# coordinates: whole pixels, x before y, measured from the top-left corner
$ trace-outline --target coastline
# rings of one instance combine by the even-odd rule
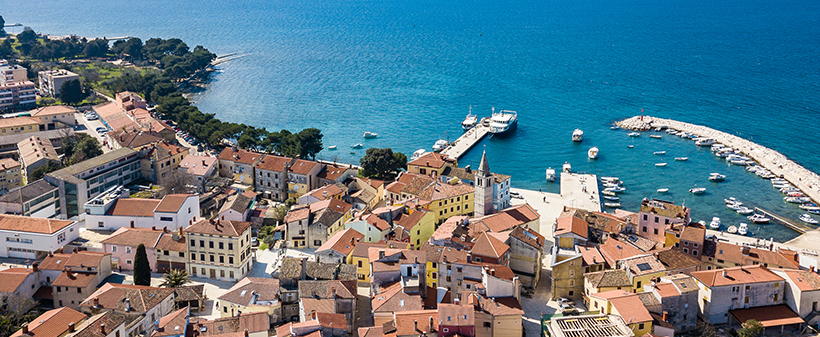
[[[667,128],[682,131],[702,137],[708,137],[719,143],[733,148],[742,153],[773,173],[787,180],[794,186],[799,189],[815,203],[820,199],[820,175],[807,169],[791,160],[784,155],[774,150],[740,137],[704,126],[668,119],[646,116],[635,116],[615,123],[619,127],[635,131],[648,131],[658,128]]]

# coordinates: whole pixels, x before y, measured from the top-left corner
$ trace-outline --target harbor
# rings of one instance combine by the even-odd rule
[[[457,160],[490,133],[490,128],[488,118],[485,118],[475,126],[467,131],[441,151],[441,153]]]

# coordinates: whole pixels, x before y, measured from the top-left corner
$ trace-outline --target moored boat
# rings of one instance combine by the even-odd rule
[[[735,210],[738,214],[743,215],[749,215],[755,212],[754,211],[754,210],[750,208],[743,206],[742,206]]]
[[[708,179],[711,181],[718,182],[724,181],[726,177],[727,176],[717,173],[711,173]]]
[[[748,225],[745,223],[740,223],[738,229],[737,228],[737,233],[740,235],[746,235],[748,231]]]
[[[591,159],[596,159],[598,158],[599,150],[597,147],[593,147],[588,150],[588,157]]]
[[[664,167],[668,164],[664,162],[662,163],[656,163],[655,166],[658,167]]]
[[[449,146],[449,141],[443,139],[439,139],[441,140],[436,141],[432,148],[435,152],[439,152],[443,150],[448,146]]]
[[[552,182],[554,182],[556,178],[556,173],[554,168],[550,167],[546,170],[546,180]]]
[[[336,150],[337,148],[337,146],[335,145],[331,146],[329,146],[328,149],[331,150]]]
[[[471,111],[472,107],[470,105],[470,109],[465,119],[462,123],[463,130],[469,130],[476,126],[476,125],[478,121],[477,115],[474,114],[473,115]]]
[[[667,188],[661,188],[656,190],[658,191],[656,192],[661,193],[665,193],[669,191],[669,189]]]
[[[666,153],[666,151],[654,151],[653,154],[656,155],[665,155]]]
[[[584,136],[584,132],[583,131],[579,129],[575,129],[572,134],[572,141],[575,142],[579,142],[583,141]]]
[[[634,145],[628,145],[627,147],[630,149],[634,148]]]
[[[731,234],[736,234],[738,229],[737,228],[736,226],[732,225],[728,227],[727,232]]]
[[[721,224],[719,217],[713,217],[712,221],[711,221],[709,226],[710,228],[715,230],[720,228]]]
[[[369,132],[364,132],[363,137],[363,138],[368,139],[372,139],[378,137],[378,134],[376,133],[371,132],[367,131]]]
[[[359,143],[351,145],[351,148],[355,149],[359,149],[363,147],[363,144]]]
[[[724,202],[727,204],[733,204],[742,205],[742,202],[733,197],[729,197],[728,199],[724,199]]]
[[[495,134],[500,134],[512,129],[516,126],[517,122],[517,112],[513,111],[506,110],[502,110],[496,113],[494,107],[490,123],[490,128],[489,132]]]
[[[785,201],[789,203],[793,203],[800,204],[808,202],[812,201],[811,200],[811,199],[807,197],[785,197],[784,200]]]
[[[621,199],[617,196],[604,195],[603,198],[607,200],[614,201],[618,201]]]
[[[632,132],[627,135],[630,137],[639,137],[640,135],[640,133],[636,132]]]
[[[413,153],[410,159],[411,161],[416,159],[420,157],[426,153],[426,150],[422,149],[419,149],[414,152]]]
[[[804,214],[800,216],[799,215],[799,219],[804,222],[815,225],[818,224],[818,221],[814,219],[808,214]]]
[[[678,161],[687,161],[688,159],[688,157],[675,157],[675,160]]]
[[[691,188],[689,191],[690,193],[695,194],[701,194],[705,193],[706,189],[706,188],[701,187],[697,187],[695,188]]]
[[[659,135],[651,135],[648,137],[656,139],[660,139],[663,137]]]
[[[698,146],[710,146],[716,143],[715,142],[713,139],[708,138],[704,138],[704,139],[697,140],[695,144]]]
[[[761,214],[754,214],[752,215],[747,217],[747,219],[755,223],[761,223],[759,224],[767,223],[772,220],[771,219]]]
[[[611,208],[617,208],[621,207],[621,204],[619,203],[604,203],[605,206]]]

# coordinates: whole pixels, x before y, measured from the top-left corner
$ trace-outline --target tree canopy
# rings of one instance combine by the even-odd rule
[[[39,166],[31,172],[31,181],[35,181],[41,179],[48,173],[61,169],[63,166],[59,162],[55,161],[50,161],[45,165]]]
[[[387,178],[393,174],[393,173],[402,169],[407,166],[407,157],[403,153],[395,152],[390,148],[369,148],[364,156],[359,160],[362,167],[362,175],[369,177]]]
[[[60,98],[64,103],[71,104],[75,104],[81,102],[85,97],[84,91],[80,82],[77,78],[63,83],[60,89]]]
[[[66,166],[69,166],[100,155],[103,153],[100,143],[96,138],[84,133],[77,133],[64,138],[62,144],[62,148],[64,155],[63,161]]]
[[[737,331],[738,337],[755,337],[759,336],[763,333],[764,329],[763,325],[758,321],[753,319],[749,319],[741,325],[744,327]]]
[[[187,270],[183,269],[172,269],[168,272],[163,275],[164,280],[160,285],[161,287],[174,288],[180,287],[189,282]]]
[[[139,285],[150,286],[151,280],[151,271],[146,251],[144,244],[140,243],[137,248],[134,260],[133,270],[134,284]]]
[[[2,16],[1,14],[0,17],[0,37],[5,37],[6,35],[6,33],[4,29],[5,21]]]

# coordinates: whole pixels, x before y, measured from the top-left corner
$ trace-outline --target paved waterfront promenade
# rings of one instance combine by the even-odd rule
[[[645,131],[660,127],[670,128],[703,137],[711,138],[717,142],[735,149],[754,160],[777,176],[781,176],[816,202],[820,199],[820,176],[792,161],[782,154],[776,151],[737,136],[703,126],[667,119],[644,116],[642,121],[640,115],[615,123],[620,127],[632,130]]]
[[[510,190],[520,194],[523,199],[512,199],[513,204],[518,204],[527,203],[539,212],[541,216],[539,233],[551,241],[553,236],[552,229],[553,225],[565,206],[579,208],[592,211],[601,211],[601,206],[598,191],[597,176],[586,174],[564,173],[560,173],[561,189],[561,193],[559,194],[513,188]]]
[[[458,159],[482,139],[489,133],[489,126],[484,126],[483,122],[479,122],[476,126],[466,132],[447,147],[440,153],[448,155],[451,158]]]

